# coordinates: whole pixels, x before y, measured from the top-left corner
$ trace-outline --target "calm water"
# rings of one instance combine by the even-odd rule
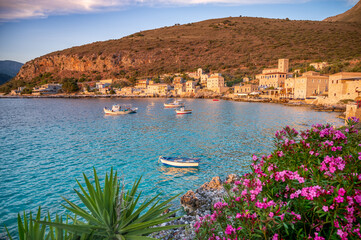
[[[18,212],[24,210],[35,210],[39,205],[53,213],[61,211],[61,195],[75,201],[73,190],[76,186],[75,178],[82,179],[82,172],[91,175],[94,166],[102,177],[112,166],[120,174],[126,183],[130,183],[143,175],[143,180],[140,187],[144,192],[144,197],[160,193],[171,195],[196,188],[215,175],[224,179],[229,173],[247,173],[252,153],[270,153],[274,132],[284,126],[289,125],[299,130],[320,122],[341,125],[342,121],[336,118],[336,114],[311,111],[305,108],[296,108],[273,104],[246,103],[227,101],[212,102],[212,100],[190,99],[185,100],[187,106],[195,112],[190,115],[176,115],[173,109],[163,109],[164,99],[0,99],[0,233],[4,224],[14,231]],[[167,156],[185,156],[200,157],[202,161],[199,169],[180,169],[162,166],[156,161],[160,155]],[[138,114],[115,116],[104,116],[102,109],[105,106],[111,107],[112,103],[129,104],[139,108]]]

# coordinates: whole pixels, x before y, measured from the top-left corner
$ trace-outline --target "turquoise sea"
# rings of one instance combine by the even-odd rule
[[[176,115],[173,109],[164,109],[163,104],[167,99],[0,99],[0,238],[5,223],[11,231],[15,231],[17,213],[24,210],[35,210],[41,205],[44,212],[48,210],[52,213],[61,212],[62,196],[76,201],[73,191],[76,186],[75,179],[82,179],[83,172],[91,176],[93,166],[101,176],[112,167],[118,172],[124,182],[130,184],[139,177],[144,176],[140,187],[145,197],[157,194],[172,195],[198,187],[215,176],[219,176],[223,179],[230,173],[247,173],[252,154],[270,153],[275,131],[287,125],[300,130],[307,128],[316,123],[329,123],[339,126],[344,122],[336,117],[336,113],[315,112],[307,108],[299,107],[288,107],[283,105],[226,101],[215,102],[203,99],[185,99],[186,106],[194,111],[191,115]],[[168,156],[184,156],[201,158],[201,166],[197,169],[184,169],[161,166],[158,162],[159,155]],[[102,110],[104,106],[110,107],[115,103],[131,105],[140,108],[136,114],[116,116],[105,116]]]

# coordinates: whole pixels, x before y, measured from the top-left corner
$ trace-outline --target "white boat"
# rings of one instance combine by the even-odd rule
[[[174,108],[183,107],[184,105],[184,103],[180,101],[176,100],[175,101],[168,103],[164,103],[164,107],[167,108]]]
[[[113,105],[111,109],[109,109],[105,107],[104,109],[104,113],[107,115],[121,115],[135,113],[137,112],[138,108],[126,108],[122,109],[120,105],[116,104],[117,105]]]
[[[176,167],[198,167],[199,165],[200,159],[198,158],[177,157],[166,157],[160,156],[159,159],[160,162],[165,165]]]
[[[180,108],[175,110],[177,114],[191,114],[192,112],[193,111],[188,109],[187,111],[184,107],[183,107]]]

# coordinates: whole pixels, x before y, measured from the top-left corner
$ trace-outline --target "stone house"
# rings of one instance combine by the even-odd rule
[[[197,91],[196,85],[196,81],[187,81],[186,84],[186,92],[189,93],[196,93]]]
[[[182,79],[184,78],[177,76],[179,77],[174,77],[173,82],[174,85],[177,84],[185,83],[185,79]]]
[[[288,76],[289,63],[289,59],[279,59],[278,62],[278,66],[277,68],[273,68],[263,69],[262,73],[257,75],[256,74],[256,79],[260,80],[259,81],[259,86],[262,88],[268,88],[272,87],[276,88],[283,87],[284,85],[285,80]]]
[[[285,78],[284,88],[282,92],[284,95],[285,93],[285,97],[289,98],[293,98],[294,96],[295,80],[295,78],[287,78],[286,80]]]
[[[107,79],[105,80],[101,80],[97,82],[96,83],[96,89],[100,90],[102,88],[106,88],[110,86],[112,84],[113,80],[111,79]]]
[[[228,89],[224,84],[224,79],[220,73],[213,73],[215,74],[211,74],[209,78],[208,76],[207,83],[207,89],[213,91],[213,92],[222,93],[227,91]]]
[[[11,90],[10,95],[20,95],[21,93],[25,88],[26,87],[18,87],[17,89],[13,90]]]
[[[313,71],[308,71],[310,72],[306,72],[300,77],[295,78],[294,83],[294,98],[299,99],[305,99],[312,96],[317,96],[323,94],[328,91],[328,86],[329,76],[319,75],[321,74]]]
[[[329,101],[335,103],[341,100],[346,99],[351,99],[353,100],[358,97],[361,97],[361,73],[359,72],[341,72],[329,76],[329,86],[328,97]]]
[[[257,85],[249,84],[245,84],[241,86],[234,86],[234,93],[240,93],[249,94],[253,92],[257,92],[258,91],[258,87]]]
[[[174,86],[174,90],[175,94],[179,95],[182,94],[186,92],[186,84],[184,83],[178,83],[180,84],[175,84]]]
[[[160,83],[156,84],[152,84],[148,85],[147,89],[147,93],[153,95],[166,95],[171,88],[170,85],[163,83]]]
[[[32,93],[33,95],[50,94],[55,94],[59,92],[62,88],[62,84],[45,84],[39,87],[35,87],[33,88]]]
[[[146,89],[149,84],[153,84],[154,82],[150,79],[146,78],[148,79],[144,79],[138,80],[136,81],[135,88],[142,89]]]
[[[312,66],[316,69],[314,70],[321,70],[329,65],[328,64],[327,62],[319,62],[317,63],[310,63],[310,66]]]
[[[133,93],[134,88],[132,87],[123,87],[119,93],[118,91],[115,93],[119,94],[130,95],[134,94]]]

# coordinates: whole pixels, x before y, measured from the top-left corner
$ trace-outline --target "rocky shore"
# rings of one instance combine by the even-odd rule
[[[195,238],[194,224],[201,219],[199,218],[208,214],[212,214],[212,206],[217,202],[221,201],[224,196],[225,196],[226,192],[223,186],[223,184],[227,183],[232,184],[239,179],[239,175],[231,174],[223,181],[218,177],[214,177],[211,181],[205,183],[195,191],[190,190],[185,194],[181,197],[180,202],[186,214],[177,220],[166,223],[160,226],[173,225],[185,225],[185,227],[169,230],[162,231],[152,235],[155,238],[167,240],[175,239],[190,240]]]

